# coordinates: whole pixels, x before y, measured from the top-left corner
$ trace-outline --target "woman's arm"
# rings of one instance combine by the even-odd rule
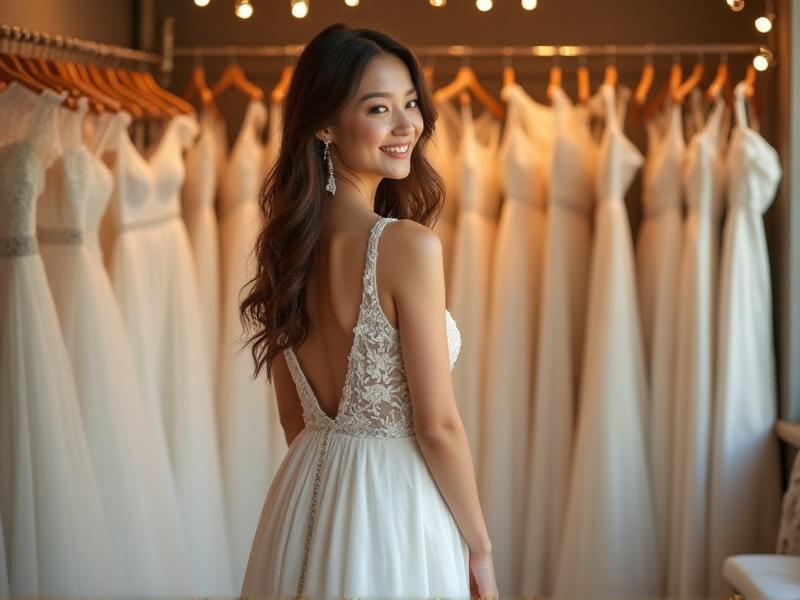
[[[280,420],[288,446],[290,446],[295,437],[300,433],[305,426],[303,418],[302,405],[294,382],[291,375],[283,353],[281,352],[275,358],[272,368],[272,373]]]
[[[426,462],[472,553],[483,554],[492,550],[480,504],[473,462],[467,437],[455,402],[446,333],[443,257],[441,243],[437,235],[427,227],[409,220],[399,220],[391,229],[391,252],[384,254],[392,257],[390,289],[397,309],[403,356],[411,399],[416,437]]]

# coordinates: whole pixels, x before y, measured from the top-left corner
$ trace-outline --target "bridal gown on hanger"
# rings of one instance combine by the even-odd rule
[[[624,196],[643,160],[641,153],[624,134],[615,99],[615,87],[604,84],[601,88],[605,117],[605,127],[597,158],[595,227],[588,293],[588,302],[578,417],[568,498],[555,586],[556,597],[656,597],[659,590],[659,562],[645,440],[647,387],[636,290],[633,250]]]
[[[676,330],[679,319],[677,311],[677,289],[683,218],[681,177],[685,150],[681,104],[671,103],[667,108],[666,128],[660,136],[651,126],[647,133],[651,139],[649,156],[643,172],[643,217],[636,242],[636,271],[648,385],[649,408],[645,431],[647,441],[659,555],[660,579],[663,583],[666,571],[663,567],[667,559],[668,551],[671,481],[671,445],[672,441],[676,347]]]
[[[698,598],[707,596],[710,453],[712,434],[711,423],[713,388],[714,333],[716,329],[718,264],[720,219],[723,211],[724,163],[718,147],[725,102],[718,98],[705,123],[691,139],[686,149],[682,176],[687,206],[683,230],[677,286],[677,320],[675,324],[675,359],[673,373],[673,415],[670,444],[672,453],[669,493],[670,509],[667,564],[666,591],[669,596]]]
[[[111,535],[124,566],[124,591],[127,596],[164,596],[185,594],[190,592],[188,566],[167,449],[162,436],[151,428],[139,388],[135,364],[121,315],[100,252],[96,229],[114,187],[111,173],[99,157],[110,138],[116,138],[122,119],[111,115],[98,125],[92,148],[82,142],[82,127],[89,100],[81,97],[78,110],[59,108],[59,116],[63,154],[47,171],[45,191],[39,201],[37,227],[39,245],[75,379],[88,446]]]
[[[495,241],[496,224],[501,200],[496,165],[500,126],[493,118],[483,118],[479,132],[477,120],[473,121],[471,104],[461,105],[462,132],[458,167],[459,179],[459,212],[452,250],[452,260],[448,295],[449,307],[464,335],[461,358],[453,371],[454,392],[480,481],[480,453],[482,385],[484,372],[485,351],[492,255]],[[490,114],[486,110],[481,116]]]
[[[480,460],[482,503],[489,535],[492,540],[496,579],[499,588],[510,594],[518,593],[521,564],[521,527],[525,514],[524,493],[527,470],[527,450],[530,433],[528,429],[534,380],[532,367],[535,363],[541,271],[541,259],[544,242],[546,194],[552,127],[551,109],[532,100],[520,85],[512,83],[503,87],[501,95],[508,105],[504,132],[498,151],[498,166],[502,171],[505,196],[501,209],[492,261],[486,337],[485,376],[482,382]]]
[[[271,384],[263,378],[253,379],[253,364],[251,354],[245,347],[245,338],[239,315],[239,305],[243,288],[253,276],[255,267],[253,251],[261,225],[261,213],[258,201],[263,171],[263,146],[260,140],[267,116],[266,108],[262,102],[254,100],[249,104],[238,136],[227,162],[220,208],[220,232],[223,272],[222,327],[218,406],[222,460],[227,504],[227,521],[232,550],[234,581],[242,580],[259,515],[270,481],[285,451],[285,437],[273,424],[276,404]],[[275,447],[283,448],[280,456],[275,455]]]
[[[181,193],[182,213],[191,245],[200,294],[203,328],[206,334],[206,348],[213,381],[216,385],[219,343],[220,311],[220,271],[218,230],[214,203],[217,184],[217,163],[219,148],[218,134],[213,115],[207,112],[200,117],[200,131],[196,141],[187,151],[185,162],[186,175]]]
[[[112,280],[132,344],[148,415],[152,426],[163,432],[167,441],[189,559],[193,594],[228,595],[234,590],[225,520],[222,484],[210,370],[203,331],[201,300],[188,237],[180,212],[179,190],[184,178],[183,152],[197,134],[198,124],[191,115],[177,115],[166,124],[161,138],[145,158],[135,148],[125,127],[120,128],[112,157],[115,180],[112,208],[118,232],[110,260]]]
[[[724,559],[733,554],[774,552],[780,503],[781,483],[778,446],[774,430],[777,407],[770,268],[762,216],[772,203],[782,175],[779,156],[763,137],[748,125],[745,95],[747,83],[737,84],[734,93],[734,112],[735,122],[726,162],[728,212],[724,227],[720,268],[716,355],[716,384],[713,413],[713,435],[710,504],[710,558],[709,563],[710,593],[716,596],[729,592],[720,570]]]
[[[269,489],[254,540],[241,595],[255,597],[469,597],[468,547],[432,476],[416,440],[399,332],[389,321],[380,305],[376,274],[380,234],[393,217],[380,218],[370,229],[362,282],[362,297],[343,390],[335,418],[323,410],[292,348],[283,351],[301,402],[305,427],[296,435]],[[449,312],[444,312],[451,370],[460,350],[460,333]]]
[[[586,307],[586,293],[591,245],[591,212],[593,201],[594,164],[596,147],[589,130],[587,116],[581,107],[574,106],[561,87],[553,91],[554,137],[549,170],[548,209],[544,239],[540,306],[537,316],[539,324],[537,361],[533,363],[535,375],[533,412],[530,422],[524,517],[520,523],[522,530],[522,572],[519,594],[526,596],[550,596],[561,539],[571,462]]]
[[[10,596],[57,596],[90,597],[119,595],[122,590],[121,564],[111,540],[97,486],[83,426],[73,375],[35,235],[36,204],[45,184],[45,171],[62,152],[56,114],[64,96],[46,89],[40,96],[16,82],[9,82],[0,94],[0,201],[0,510]]]

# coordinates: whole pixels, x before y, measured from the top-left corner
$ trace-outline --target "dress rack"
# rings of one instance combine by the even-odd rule
[[[11,25],[3,24],[0,27],[0,49],[9,52],[15,52],[15,47],[21,47],[32,46],[67,54],[80,56],[82,60],[89,58],[101,63],[111,61],[131,62],[139,65],[152,64],[161,64],[161,55],[115,45],[102,43],[70,36],[55,35]]]

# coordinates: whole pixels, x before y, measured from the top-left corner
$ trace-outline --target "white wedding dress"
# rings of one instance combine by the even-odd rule
[[[518,84],[510,84],[503,87],[501,96],[507,103],[507,114],[504,132],[498,151],[499,168],[502,172],[505,195],[501,208],[491,269],[482,400],[480,458],[482,505],[493,550],[493,559],[498,587],[508,594],[518,594],[520,576],[524,566],[521,561],[522,530],[520,526],[525,516],[524,491],[529,467],[527,458],[534,379],[542,258],[545,227],[546,192],[552,139],[552,113],[550,108],[534,102]]]
[[[749,126],[745,103],[746,83],[739,83],[734,91],[734,127],[727,155],[727,176],[728,212],[724,228],[720,268],[718,322],[716,353],[716,384],[713,413],[713,437],[709,512],[710,526],[709,593],[718,597],[730,591],[722,576],[722,564],[726,557],[738,554],[774,552],[780,508],[781,478],[777,438],[773,430],[777,416],[777,390],[772,310],[772,287],[763,216],[773,201],[782,175],[779,156],[760,134]]]
[[[59,109],[59,116],[63,154],[46,173],[46,187],[38,205],[38,240],[75,379],[89,449],[111,536],[124,563],[124,594],[135,596],[165,596],[189,593],[188,566],[167,450],[162,436],[153,433],[140,392],[134,360],[117,302],[101,258],[96,229],[109,199],[113,184],[111,173],[99,157],[110,138],[116,138],[122,119],[108,116],[97,128],[92,149],[82,142],[82,127],[89,100],[81,97],[78,110]]]
[[[615,99],[615,88],[605,83],[600,90],[605,112],[605,128],[597,157],[595,230],[591,261],[579,408],[570,482],[554,595],[563,598],[632,598],[655,597],[659,590],[659,561],[649,477],[645,434],[647,401],[646,377],[637,299],[632,241],[624,199],[625,193],[643,161],[641,153],[624,134]]]
[[[122,127],[114,146],[113,165],[115,185],[111,208],[118,232],[110,260],[112,280],[132,344],[151,426],[162,432],[167,441],[190,562],[192,590],[195,595],[228,595],[234,592],[224,510],[222,482],[210,370],[203,331],[201,300],[188,237],[180,212],[179,190],[184,178],[183,152],[197,134],[198,125],[192,116],[178,114],[166,124],[161,138],[145,159],[134,147],[126,129]]]
[[[428,159],[443,181],[445,192],[442,209],[438,219],[433,228],[439,237],[442,244],[445,281],[450,281],[450,273],[452,261],[452,251],[454,234],[458,215],[458,197],[457,146],[461,128],[461,118],[456,108],[449,102],[444,102],[436,106],[438,116],[433,134],[427,148]]]
[[[217,184],[217,164],[219,148],[218,131],[213,115],[206,113],[201,116],[199,134],[195,142],[186,152],[185,165],[186,176],[181,191],[182,213],[192,250],[200,295],[203,327],[206,334],[207,364],[211,366],[212,384],[216,386],[216,381],[219,347],[220,309],[220,268],[218,231],[215,207],[215,199]]]
[[[258,198],[264,172],[263,147],[260,140],[267,116],[265,104],[254,100],[249,104],[242,125],[227,162],[220,205],[220,238],[222,249],[222,325],[218,395],[218,408],[222,462],[226,496],[227,523],[231,542],[234,580],[239,583],[243,577],[260,510],[271,479],[285,453],[285,439],[279,427],[275,427],[277,407],[272,386],[264,377],[253,379],[253,359],[245,343],[245,337],[239,314],[239,305],[243,295],[243,289],[255,273],[255,257],[253,253],[262,222]]]
[[[714,333],[716,329],[719,238],[720,220],[723,211],[724,161],[718,149],[725,101],[718,99],[705,123],[691,139],[686,149],[682,176],[688,212],[684,221],[677,288],[677,320],[675,324],[675,360],[673,374],[673,416],[670,445],[672,450],[669,502],[670,507],[666,587],[668,596],[700,598],[707,596],[708,570],[708,506],[712,428]]]
[[[496,164],[500,127],[494,119],[486,120],[487,112],[482,113],[482,128],[473,119],[471,104],[461,105],[462,128],[459,163],[459,214],[453,241],[450,280],[447,295],[449,307],[465,336],[460,359],[453,372],[454,393],[469,442],[474,463],[480,480],[481,409],[486,353],[486,328],[491,279],[491,265],[501,198]]]
[[[636,243],[636,276],[649,390],[649,421],[646,425],[646,432],[659,555],[660,581],[664,580],[668,550],[671,486],[671,450],[673,421],[676,331],[679,319],[677,308],[678,297],[677,290],[683,218],[682,170],[685,150],[681,105],[671,104],[666,107],[665,129],[659,133],[652,125],[647,129],[651,147],[643,173],[643,216]]]
[[[550,596],[561,541],[571,462],[584,334],[586,295],[591,246],[591,217],[596,147],[589,130],[587,116],[581,107],[575,107],[561,87],[553,90],[554,135],[551,159],[548,165],[548,211],[543,239],[543,254],[537,359],[534,365],[534,410],[531,416],[525,497],[525,514],[519,525],[522,529],[522,570],[519,594],[526,596]]]
[[[411,403],[405,372],[399,331],[389,322],[379,303],[376,276],[379,237],[387,223],[396,219],[386,217],[378,220],[369,233],[361,302],[345,382],[336,417],[330,417],[321,407],[292,348],[283,351],[302,404],[305,426],[295,438],[270,487],[255,536],[241,595],[253,597],[373,597],[392,598],[469,597],[468,547],[427,466],[414,434]],[[461,336],[452,317],[446,312],[446,328],[451,369],[458,356]]]
[[[10,82],[0,94],[0,240],[0,516],[5,545],[4,551],[11,596],[107,597],[122,594],[121,563],[112,544],[87,445],[73,375],[35,235],[36,205],[45,183],[45,171],[62,152],[56,114],[64,96],[46,89],[40,96],[16,82]]]

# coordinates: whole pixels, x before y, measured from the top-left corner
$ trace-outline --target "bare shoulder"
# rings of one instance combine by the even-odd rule
[[[443,276],[443,254],[441,242],[437,234],[429,227],[408,219],[400,219],[389,224],[384,230],[381,243],[381,260],[386,268],[385,272],[392,288],[398,291],[422,284],[430,279]]]

